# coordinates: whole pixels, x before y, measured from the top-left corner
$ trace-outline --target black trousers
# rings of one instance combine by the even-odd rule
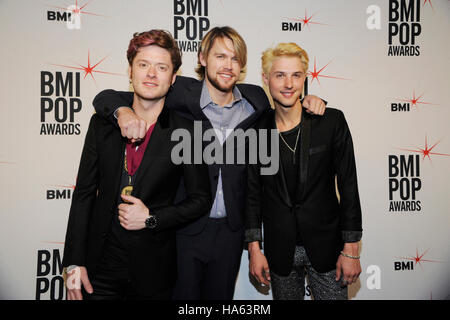
[[[88,272],[89,279],[93,288],[93,293],[89,294],[82,288],[83,300],[169,300],[172,296],[172,290],[165,291],[151,296],[136,292],[131,280],[129,273],[127,253],[123,249],[107,242],[100,265],[95,270],[92,274]],[[145,272],[143,269],[143,275]]]
[[[181,300],[232,300],[233,298],[237,275],[239,271],[244,241],[244,230],[232,231],[229,227],[226,218],[216,219],[210,218],[202,232],[196,235],[187,235],[177,234],[177,257],[178,263],[177,280],[174,293],[174,299]]]

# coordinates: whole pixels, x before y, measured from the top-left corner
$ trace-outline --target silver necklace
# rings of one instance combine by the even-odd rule
[[[300,130],[300,126],[299,126],[297,135],[294,148],[292,149],[288,143],[286,142],[281,133],[280,131],[279,134],[279,135],[284,143],[289,149],[293,154],[293,162],[295,165],[295,154],[297,147],[299,136]]]

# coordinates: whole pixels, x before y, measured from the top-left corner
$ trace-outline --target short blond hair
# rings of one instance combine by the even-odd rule
[[[205,67],[201,65],[200,58],[201,53],[206,60],[216,39],[222,40],[226,38],[230,39],[232,41],[238,62],[241,68],[241,73],[245,73],[245,68],[247,61],[247,47],[245,42],[238,32],[232,28],[228,26],[222,27],[216,27],[210,30],[204,37],[201,43],[200,49],[198,51],[198,61],[197,66],[195,70],[201,80],[205,79]]]
[[[292,43],[280,43],[274,48],[270,48],[264,51],[261,58],[262,62],[262,69],[264,74],[268,75],[272,66],[272,63],[275,58],[283,56],[296,57],[300,58],[304,68],[305,74],[308,70],[309,62],[309,58],[307,52],[295,43],[291,42]]]

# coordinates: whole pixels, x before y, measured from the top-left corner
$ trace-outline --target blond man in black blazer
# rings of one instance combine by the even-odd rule
[[[362,270],[359,261],[358,242],[362,236],[361,219],[361,210],[358,193],[353,145],[350,132],[342,112],[328,107],[322,117],[306,114],[299,99],[302,92],[308,66],[308,57],[306,52],[294,43],[281,43],[277,47],[269,49],[263,53],[263,78],[274,101],[275,110],[270,110],[257,121],[256,129],[278,129],[280,166],[276,175],[261,175],[261,164],[249,165],[247,181],[248,187],[246,210],[246,240],[249,244],[250,262],[250,271],[261,283],[268,284],[270,279],[274,299],[303,299],[305,271],[309,276],[311,290],[314,299],[347,299],[347,285],[355,282]],[[340,194],[340,202],[335,191],[335,176]],[[264,244],[264,254],[259,244],[262,240]],[[262,225],[265,233],[262,238]],[[270,138],[266,143],[271,144]]]

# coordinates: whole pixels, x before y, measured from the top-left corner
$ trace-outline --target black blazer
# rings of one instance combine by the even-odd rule
[[[291,200],[287,189],[281,161],[278,173],[274,175],[260,175],[260,164],[248,165],[248,196],[246,206],[246,231],[261,229],[261,224],[264,224],[264,251],[271,270],[280,275],[288,275],[292,269],[296,240],[296,227],[299,227],[305,249],[313,267],[319,272],[325,272],[335,269],[338,256],[343,246],[342,231],[362,231],[361,212],[357,183],[355,160],[351,135],[342,111],[327,107],[324,116],[312,116],[303,111],[300,147],[300,159],[299,182],[295,198]],[[274,111],[270,109],[258,122],[256,128],[276,129]],[[336,175],[340,197],[340,203],[336,195],[335,183]]]
[[[211,190],[211,200],[214,201],[217,188],[219,169],[221,169],[224,201],[226,206],[227,218],[229,225],[232,230],[244,230],[244,214],[246,191],[246,164],[213,164],[208,166]],[[200,107],[200,101],[202,86],[203,82],[195,79],[181,76],[177,76],[175,83],[166,98],[166,103],[169,108],[177,111],[185,117],[189,119],[201,121],[204,130],[212,128],[212,124],[202,111]],[[236,84],[243,97],[254,107],[255,112],[250,116],[239,124],[235,129],[241,129],[245,130],[253,126],[258,118],[271,107],[264,90],[259,86],[247,84]],[[117,121],[112,115],[115,109],[121,106],[132,106],[133,95],[128,92],[119,92],[112,90],[104,90],[95,97],[93,104],[98,114],[108,119],[117,126]],[[182,228],[179,232],[185,234],[195,234],[201,232],[205,226],[209,215],[204,215],[199,219]],[[179,198],[183,198],[183,191],[181,191]],[[227,140],[222,147],[226,148]]]
[[[207,169],[206,165],[182,164],[177,166],[171,162],[171,149],[176,142],[171,142],[170,136],[174,129],[183,128],[193,132],[193,122],[182,117],[164,107],[156,123],[138,171],[132,195],[142,200],[149,209],[159,219],[156,229],[144,229],[136,231],[128,231],[130,247],[129,255],[131,279],[138,293],[150,295],[170,289],[175,279],[176,267],[175,228],[208,213],[211,207],[211,199]],[[117,214],[119,188],[123,165],[126,140],[122,137],[118,128],[105,119],[95,114],[91,119],[81,158],[76,187],[73,195],[66,236],[63,261],[63,266],[73,265],[86,266],[88,273],[95,270],[102,256],[103,247],[111,226],[112,217]],[[176,191],[183,175],[186,187],[186,198],[175,206],[174,202]]]

